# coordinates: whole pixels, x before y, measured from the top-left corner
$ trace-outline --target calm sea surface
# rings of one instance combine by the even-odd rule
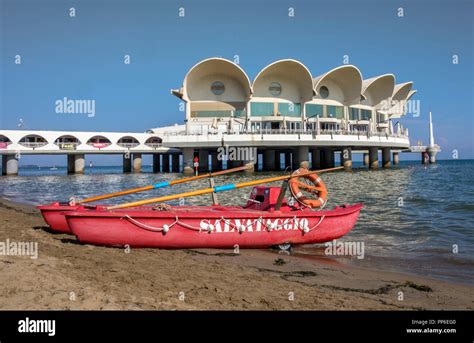
[[[460,282],[474,284],[474,160],[460,160],[456,161],[439,161],[437,165],[423,166],[417,162],[406,162],[387,170],[370,171],[364,168],[355,168],[352,173],[340,172],[322,174],[329,191],[329,205],[325,208],[331,208],[338,204],[362,202],[365,206],[354,230],[341,240],[364,242],[365,259],[324,257],[324,245],[296,249],[297,254],[304,254],[310,258],[327,259],[337,263],[346,263],[389,270],[402,271],[420,275]],[[20,176],[0,177],[0,197],[29,204],[44,204],[55,200],[66,201],[72,194],[81,198],[181,178],[182,174],[152,174],[150,166],[145,166],[142,174],[122,174],[122,167],[93,167],[92,172],[87,167],[85,175],[66,175],[65,167],[54,170],[45,167],[34,169],[20,169]],[[152,196],[188,191],[208,186],[208,181],[200,180],[194,182],[111,200],[107,203],[115,203]],[[251,189],[242,189],[218,194],[220,203],[230,205],[243,204]],[[216,178],[216,184],[244,182],[251,179],[267,177],[283,173],[256,173],[252,175],[241,173]],[[185,199],[187,204],[209,204],[210,195]]]

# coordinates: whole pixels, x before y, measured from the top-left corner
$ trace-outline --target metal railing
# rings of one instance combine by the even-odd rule
[[[225,131],[202,131],[192,130],[186,133],[186,131],[172,132],[165,133],[164,136],[193,136],[220,135],[218,134],[227,135],[270,135],[311,135],[314,137],[321,135],[325,135],[338,136],[349,135],[363,137],[369,137],[404,138],[408,138],[408,136],[402,133],[398,134],[399,133],[371,132],[360,130],[345,130],[341,129],[337,130],[326,130],[304,129],[254,129],[252,130],[244,130],[231,132]]]
[[[145,143],[146,147],[147,146],[155,149],[163,146],[163,144],[161,143]]]
[[[136,142],[134,143],[117,143],[118,146],[129,149],[132,148],[134,148],[140,145],[140,143]]]
[[[47,142],[19,142],[20,145],[27,148],[33,148],[33,149],[37,148],[42,147],[48,144]]]

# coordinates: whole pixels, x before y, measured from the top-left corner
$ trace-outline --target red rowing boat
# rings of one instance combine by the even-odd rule
[[[64,213],[73,211],[82,207],[79,205],[72,206],[67,204],[62,204],[58,202],[55,202],[48,205],[42,205],[37,207],[40,211],[45,221],[53,231],[60,233],[72,234],[72,233],[67,223]]]
[[[249,167],[244,166],[221,171],[207,173],[196,176],[173,180],[173,181],[160,182],[142,187],[95,196],[81,200],[75,205],[71,205],[67,203],[54,202],[50,204],[46,205],[37,206],[41,213],[46,223],[50,226],[51,230],[60,233],[72,234],[64,216],[64,212],[73,211],[79,209],[96,208],[96,206],[89,207],[86,203],[107,199],[114,197],[126,195],[156,189],[206,178],[210,178],[215,176],[228,174],[244,170]]]
[[[55,202],[47,205],[36,206],[40,211],[45,221],[53,232],[68,234],[72,235],[73,233],[69,227],[65,217],[65,213],[70,212],[82,210],[83,211],[90,210],[105,209],[104,205],[100,206],[90,205],[71,205],[64,203]]]
[[[151,207],[131,209],[108,210],[100,207],[94,210],[78,208],[74,211],[63,212],[68,226],[79,241],[90,244],[110,246],[124,246],[174,249],[175,248],[232,248],[236,246],[243,248],[263,248],[278,245],[290,244],[292,245],[318,243],[330,241],[346,234],[354,227],[362,206],[361,204],[339,206],[331,210],[315,210],[302,206],[298,203],[290,204],[283,200],[280,208],[275,208],[281,188],[257,186],[252,190],[250,198],[245,206],[160,206],[158,210]]]

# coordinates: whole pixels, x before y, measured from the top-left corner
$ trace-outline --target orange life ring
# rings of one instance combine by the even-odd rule
[[[298,177],[291,178],[289,181],[289,185],[291,192],[298,202],[303,205],[312,208],[317,208],[321,207],[326,203],[327,199],[328,192],[326,187],[324,183],[320,177],[315,173],[313,174],[305,175],[301,177],[308,180],[313,183],[314,186],[300,182]],[[304,188],[311,192],[315,192],[319,198],[313,199],[308,198],[301,192],[300,188]],[[303,174],[310,172],[305,168],[300,168],[291,175]]]

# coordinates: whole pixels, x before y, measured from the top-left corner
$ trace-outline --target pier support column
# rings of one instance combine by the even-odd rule
[[[312,163],[311,168],[314,169],[321,169],[321,153],[320,149],[311,149]]]
[[[429,158],[429,163],[432,164],[436,163],[436,158],[437,150],[433,149],[429,147],[428,146],[427,151]]]
[[[376,147],[372,147],[370,148],[369,149],[369,168],[374,169],[378,168],[378,148]]]
[[[72,154],[68,154],[67,157],[67,174],[74,174],[74,155]]]
[[[68,170],[68,174],[84,174],[85,158],[84,154],[71,154],[73,155],[68,155],[67,160],[68,158],[68,164],[67,168]]]
[[[19,168],[18,163],[18,159],[15,155],[11,154],[12,155],[2,155],[2,175],[18,175],[18,170]]]
[[[425,151],[421,153],[421,163],[424,164],[428,164],[429,158],[428,153]]]
[[[383,148],[382,151],[382,167],[385,168],[389,168],[390,166],[390,149],[388,148]]]
[[[219,160],[218,157],[220,157],[217,151],[212,151],[210,152],[211,158],[211,166],[212,172],[220,171],[223,169],[222,160]]]
[[[123,172],[126,173],[131,173],[132,171],[132,161],[131,157],[129,153],[123,155]]]
[[[194,157],[194,149],[192,148],[184,148],[182,149],[183,153],[183,173],[189,175],[195,174],[194,173],[193,161]]]
[[[321,167],[324,169],[329,168],[333,168],[335,163],[334,160],[334,151],[330,148],[324,148],[326,149],[322,149],[321,162]]]
[[[200,149],[198,159],[199,157],[199,172],[208,172],[209,170],[209,152],[208,150]]]
[[[75,173],[78,174],[84,174],[85,160],[85,155],[83,154],[76,154],[75,157]]]
[[[160,171],[160,155],[162,154],[153,154],[153,173],[159,173]]]
[[[266,171],[274,171],[280,169],[275,166],[275,150],[267,149],[263,151],[263,170]]]
[[[181,172],[180,171],[180,167],[179,154],[172,154],[172,172],[177,173]]]
[[[277,150],[275,152],[275,171],[280,171],[281,169],[281,151]]]
[[[141,173],[142,167],[142,155],[138,153],[134,153],[133,156],[133,172],[136,173]]]
[[[343,148],[343,150],[341,152],[341,166],[343,166],[346,171],[350,171],[352,168],[352,151],[350,147],[346,147],[348,148]]]
[[[393,152],[392,156],[393,162],[394,165],[398,165],[399,163],[399,153],[397,152]]]
[[[170,172],[170,154],[163,154],[162,157],[162,171],[163,173],[168,172]]]
[[[369,154],[367,153],[363,153],[363,165],[365,166],[369,164]]]
[[[304,168],[308,169],[309,167],[309,148],[304,146],[296,148],[296,153],[293,157],[293,169]]]

